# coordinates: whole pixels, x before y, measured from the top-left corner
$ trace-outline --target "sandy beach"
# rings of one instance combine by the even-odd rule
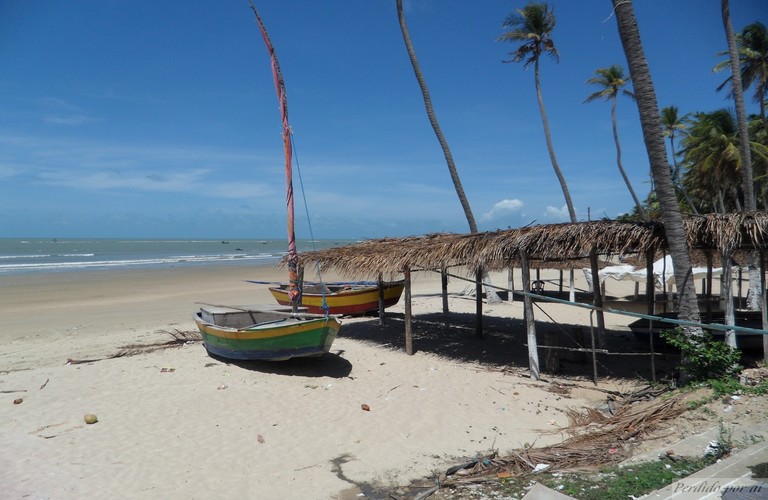
[[[521,302],[507,302],[485,307],[487,338],[474,339],[474,300],[457,295],[467,284],[453,278],[450,283],[451,329],[442,324],[439,274],[414,275],[415,355],[407,356],[402,348],[403,301],[388,310],[387,326],[379,326],[377,318],[348,318],[328,356],[277,363],[230,363],[209,357],[200,341],[155,350],[145,347],[172,339],[170,332],[195,332],[192,314],[201,304],[273,303],[265,285],[246,284],[245,279],[280,280],[283,273],[272,268],[191,267],[154,270],[99,271],[2,277],[0,281],[0,402],[0,482],[4,498],[211,498],[308,499],[375,497],[376,493],[435,473],[478,453],[559,442],[567,423],[564,408],[596,405],[606,394],[591,389],[589,365],[580,365],[584,376],[567,397],[550,390],[552,379],[536,382],[527,377]],[[537,320],[589,325],[589,311],[547,304]],[[608,327],[625,328],[628,318],[607,316]],[[615,377],[611,389],[626,390],[631,382]],[[86,425],[84,414],[96,414],[99,423]],[[496,282],[506,284],[506,276],[496,276]]]

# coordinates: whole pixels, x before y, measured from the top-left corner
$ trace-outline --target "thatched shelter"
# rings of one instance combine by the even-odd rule
[[[652,269],[653,259],[666,253],[668,247],[663,226],[660,222],[621,222],[610,219],[577,223],[553,224],[470,234],[439,233],[401,238],[372,239],[351,245],[300,254],[301,265],[327,271],[332,269],[341,274],[358,279],[393,279],[404,276],[406,280],[406,339],[410,334],[410,272],[414,270],[441,270],[444,274],[448,268],[461,266],[479,275],[483,271],[501,271],[516,268],[522,268],[524,289],[521,293],[526,301],[526,317],[529,332],[528,341],[533,375],[538,378],[535,331],[530,303],[530,267],[556,269],[574,269],[588,267],[592,268],[593,305],[598,314],[598,331],[602,332],[602,300],[597,270],[604,265],[597,257],[619,256],[636,264],[645,263],[648,274],[646,289],[648,296],[653,296]],[[688,244],[695,262],[706,262],[711,269],[713,260],[757,251],[760,255],[760,266],[764,277],[765,252],[768,247],[768,212],[741,212],[737,213],[687,216],[684,220]],[[477,334],[482,337],[482,307],[481,292],[478,277],[477,296]],[[707,285],[709,295],[712,287],[710,275]],[[765,297],[764,278],[760,296]],[[653,306],[649,305],[649,314],[653,314]],[[445,280],[443,290],[446,294]]]
[[[525,252],[530,260],[540,267],[563,269],[581,268],[593,251],[602,256],[646,256],[649,252],[658,257],[666,252],[667,244],[663,225],[659,222],[618,222],[611,219],[588,222],[553,224],[469,234],[438,233],[400,238],[373,239],[350,245],[300,254],[304,267],[320,266],[321,271],[332,269],[342,274],[357,277],[375,278],[381,274],[388,277],[398,276],[407,266],[411,269],[439,269],[462,266],[475,270],[497,271],[520,265],[520,253]],[[762,251],[768,249],[768,212],[741,212],[728,214],[713,214],[686,217],[685,224],[689,247],[693,253],[711,252],[718,257],[725,251],[730,252],[755,250]]]

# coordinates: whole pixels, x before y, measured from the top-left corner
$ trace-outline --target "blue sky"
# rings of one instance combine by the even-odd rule
[[[285,232],[284,185],[280,119],[267,56],[247,0],[136,1],[132,0],[0,1],[0,237],[146,237],[281,238]],[[288,0],[256,2],[277,50],[286,83],[289,111],[308,211],[303,203],[301,184],[296,180],[298,238],[309,238],[306,211],[316,239],[415,235],[440,231],[463,232],[469,230],[438,143],[429,124],[398,25],[394,0]],[[527,2],[512,0],[405,0],[407,22],[440,124],[451,148],[465,190],[481,230],[567,221],[563,197],[548,157],[534,87],[533,70],[502,62],[514,45],[497,41],[505,17]],[[633,206],[616,166],[608,102],[582,103],[596,89],[586,83],[598,68],[625,62],[609,0],[552,1],[558,22],[553,36],[561,61],[542,60],[542,89],[556,152],[580,219],[618,216]],[[716,88],[726,75],[711,72],[726,47],[719,0],[635,1],[636,14],[660,106],[677,105],[682,113],[734,107]],[[623,161],[638,194],[644,199],[650,187],[648,163],[634,102],[621,98],[617,109]],[[766,21],[764,0],[730,0],[735,31],[756,20]],[[747,102],[748,112],[758,112],[755,103]]]

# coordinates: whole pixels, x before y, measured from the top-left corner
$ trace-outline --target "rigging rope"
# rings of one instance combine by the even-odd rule
[[[316,244],[313,231],[306,198],[298,154],[294,139],[292,130],[291,129],[290,137],[294,158],[294,162],[298,176],[302,198],[306,215],[312,249],[313,251],[317,251]],[[329,314],[329,307],[327,303],[325,288],[319,263],[316,262],[317,272],[319,280],[322,297],[322,308],[325,312],[327,318]]]

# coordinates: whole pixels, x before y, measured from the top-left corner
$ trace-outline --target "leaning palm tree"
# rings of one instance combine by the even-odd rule
[[[745,210],[756,211],[756,204],[753,177],[753,170],[748,139],[749,135],[746,113],[744,103],[739,53],[736,40],[731,23],[730,15],[729,0],[721,0],[721,10],[728,48],[728,52],[731,71],[731,93],[734,99],[738,122],[740,141],[740,152],[742,160],[742,176],[744,203]],[[751,252],[749,256],[749,298],[747,306],[752,310],[758,310],[761,306],[760,294],[761,290],[761,278],[758,271],[759,257],[759,252]]]
[[[524,62],[524,70],[533,64],[534,68],[535,87],[548,150],[552,166],[559,181],[570,216],[571,222],[577,222],[576,214],[566,181],[557,161],[552,143],[551,133],[542,95],[540,81],[539,63],[541,55],[546,54],[559,62],[559,55],[551,36],[556,24],[556,20],[553,10],[545,3],[530,3],[522,9],[517,9],[505,19],[503,26],[511,29],[499,37],[498,41],[508,41],[519,44],[518,48],[510,54],[513,58],[509,62]]]
[[[675,143],[678,133],[685,134],[687,129],[689,118],[689,114],[679,115],[677,106],[670,106],[661,109],[661,117],[664,136],[669,138],[671,156],[673,161],[672,180],[675,187],[683,196],[688,206],[694,214],[698,215],[699,213],[695,204],[686,190],[681,183],[680,170],[680,166],[677,158],[678,154]]]
[[[420,87],[428,118],[441,147],[457,194],[465,214],[471,233],[478,233],[478,228],[464,190],[454,161],[446,139],[441,129],[433,108],[432,102],[428,88],[416,56],[404,16],[402,0],[397,0],[396,4],[399,23],[406,48],[417,80]],[[483,275],[483,280],[486,285],[486,296],[489,303],[496,303],[501,301],[491,284],[487,274]]]
[[[643,221],[648,221],[648,216],[636,194],[624,169],[621,158],[621,149],[619,140],[616,116],[617,97],[620,93],[634,100],[634,94],[624,88],[630,82],[629,78],[625,76],[623,68],[617,65],[612,65],[606,68],[600,68],[596,70],[596,76],[587,80],[587,83],[599,86],[600,90],[589,95],[584,102],[587,103],[599,99],[611,101],[611,113],[613,136],[616,148],[617,158],[617,166],[635,204],[638,212]]]
[[[747,118],[744,105],[739,56],[735,37],[730,20],[729,0],[721,0],[721,10],[729,51],[729,58],[732,75],[732,93],[735,103],[740,139],[740,153],[742,157],[742,173],[744,208],[749,211],[756,210],[754,191],[753,174],[751,158],[749,147]]]
[[[691,268],[691,263],[686,236],[679,204],[672,181],[662,129],[660,114],[649,68],[646,60],[634,11],[632,0],[612,0],[619,33],[633,83],[643,134],[652,174],[656,188],[656,194],[662,210],[662,218],[670,255],[672,259],[678,295],[679,318],[695,321],[700,319],[698,305]],[[690,336],[702,336],[701,327],[683,326],[684,331]]]

